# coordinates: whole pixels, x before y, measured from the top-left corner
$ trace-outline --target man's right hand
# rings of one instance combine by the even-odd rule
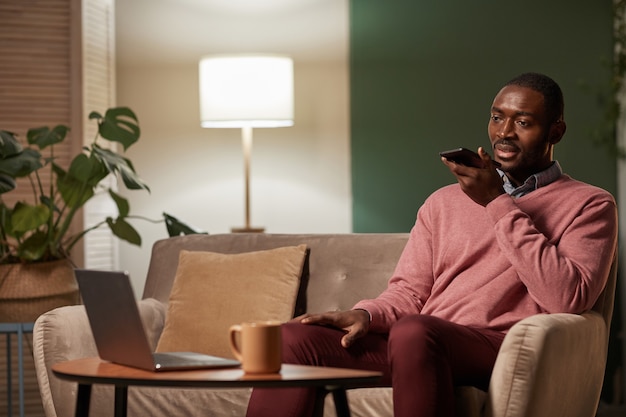
[[[485,206],[499,196],[505,193],[502,179],[491,162],[491,158],[482,147],[478,149],[478,153],[484,163],[484,167],[480,168],[470,167],[452,162],[442,158],[442,162],[446,165],[455,176],[463,191],[475,202],[483,206]]]
[[[305,314],[297,318],[302,324],[315,324],[332,326],[343,330],[347,332],[341,339],[341,343],[344,348],[351,346],[355,340],[368,333],[370,320],[369,313],[364,310],[355,309],[346,311],[330,312],[319,314]]]

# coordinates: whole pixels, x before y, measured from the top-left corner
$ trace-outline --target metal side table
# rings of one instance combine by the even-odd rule
[[[12,372],[11,335],[16,333],[18,340],[18,379],[19,401],[19,416],[24,417],[25,412],[24,407],[24,359],[23,338],[25,333],[32,333],[33,329],[34,323],[0,323],[0,333],[6,334],[7,356],[6,354],[7,372],[7,416],[13,417],[12,390]]]

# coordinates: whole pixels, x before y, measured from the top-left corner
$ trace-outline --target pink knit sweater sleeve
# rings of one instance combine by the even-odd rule
[[[575,194],[562,196],[560,205],[553,206],[551,216],[556,218],[570,216],[572,205],[569,201],[576,198],[588,199],[581,210],[556,241],[543,234],[533,220],[515,204],[514,200],[507,196],[501,196],[489,204],[486,209],[494,222],[495,235],[500,248],[517,272],[519,278],[525,286],[531,298],[547,313],[580,313],[591,308],[604,288],[615,249],[617,237],[617,210],[613,199],[606,193],[602,191],[605,196],[596,194],[586,195]]]
[[[371,331],[387,332],[398,319],[411,314],[430,314],[461,324],[506,332],[516,321],[533,314],[565,312],[580,313],[591,308],[604,288],[617,243],[617,211],[614,199],[606,191],[565,177],[522,198],[514,199],[507,195],[500,196],[484,207],[475,204],[456,186],[447,187],[433,194],[420,209],[409,239],[386,289],[376,299],[360,301],[355,306],[371,313]]]
[[[362,300],[353,307],[367,310],[372,318],[370,330],[378,332],[387,332],[395,321],[404,316],[411,314],[416,314],[420,312],[429,295],[433,283],[432,258],[432,251],[429,231],[423,219],[426,214],[426,210],[422,209],[418,214],[417,222],[412,229],[406,246],[403,251],[392,276],[385,291],[374,300]]]

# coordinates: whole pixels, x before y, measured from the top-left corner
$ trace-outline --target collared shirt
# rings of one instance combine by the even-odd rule
[[[551,166],[544,170],[531,176],[521,185],[517,187],[511,182],[504,172],[498,169],[498,171],[503,180],[503,185],[505,192],[514,198],[519,198],[539,188],[547,185],[553,182],[562,176],[563,172],[558,161],[554,161]]]

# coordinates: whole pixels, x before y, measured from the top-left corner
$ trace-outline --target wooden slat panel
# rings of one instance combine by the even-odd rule
[[[58,164],[66,167],[85,141],[94,138],[95,128],[93,123],[84,123],[90,110],[103,111],[114,104],[114,0],[8,0],[0,2],[0,55],[4,57],[0,62],[0,129],[14,131],[24,143],[28,128],[61,124],[69,125],[71,129],[67,142],[54,146]],[[26,335],[25,364],[26,415],[33,417],[44,416],[32,359],[32,335]],[[100,233],[95,234],[94,261],[99,267],[106,268],[116,261],[112,253],[112,237]],[[0,336],[0,396],[0,417],[7,414],[6,356],[6,339]],[[2,195],[2,199],[9,204],[21,199],[32,200],[32,192],[28,180],[20,180],[17,192]],[[17,339],[14,334],[11,341],[13,348],[12,368],[13,374],[13,411],[16,416],[19,409],[17,383]],[[83,229],[80,219],[74,229]],[[49,180],[43,177],[44,187]]]
[[[72,0],[14,0],[0,2],[0,55],[4,57],[0,62],[0,129],[13,131],[25,142],[26,131],[30,128],[46,125],[66,124],[71,126],[71,82],[70,69],[72,62],[70,39],[71,35],[70,25]],[[17,354],[17,335],[11,335],[12,360],[10,365],[6,363],[7,335],[0,335],[0,416],[7,416],[7,367],[12,366],[12,397],[13,415],[18,415],[19,408]],[[26,416],[39,417],[44,415],[35,374],[32,352],[32,335],[24,335],[25,403]],[[2,195],[3,200],[10,204],[19,199],[32,200],[32,190],[27,180],[20,180],[18,191]],[[67,143],[55,146],[55,153],[61,165],[67,166],[74,146],[70,137]],[[80,131],[75,135],[80,139]]]
[[[25,417],[43,417],[44,413],[36,377],[32,353],[32,334],[25,334],[23,341],[24,363],[24,380],[25,400],[24,405]],[[8,416],[7,382],[6,378],[7,374],[7,335],[5,334],[0,334],[0,382],[0,416]],[[9,336],[11,349],[12,397],[12,413],[14,417],[19,415],[18,367],[18,356],[17,335],[13,334]]]
[[[0,55],[11,58],[0,60],[0,129],[14,131],[24,143],[27,129],[45,125],[70,124],[70,66],[71,62],[70,39],[70,31],[71,5],[69,0],[39,0],[37,1],[13,1],[0,3]],[[31,199],[32,193],[30,185],[27,180],[21,180],[17,191],[1,196],[6,201],[11,203],[20,199]],[[55,153],[61,166],[68,166],[72,145],[69,141],[55,146]]]
[[[83,17],[83,72],[84,82],[83,89],[85,108],[86,113],[95,110],[101,112],[115,105],[114,88],[115,79],[114,22],[114,4],[112,0],[89,0],[84,2]],[[90,233],[85,238],[85,266],[89,268],[102,269],[118,269],[117,240],[106,226]],[[87,204],[85,211],[85,225],[95,224],[108,216],[116,216],[117,211],[114,205],[110,204],[108,198],[95,198]],[[94,123],[85,126],[85,140],[90,140],[95,136],[96,130]],[[112,178],[108,178],[108,185],[115,189],[116,182]],[[101,141],[100,146],[110,147],[108,141]]]
[[[114,0],[14,0],[0,3],[0,54],[8,59],[0,60],[0,129],[16,132],[24,143],[28,128],[65,124],[71,127],[68,139],[63,143],[55,146],[55,157],[61,166],[67,167],[84,142],[92,140],[96,131],[95,123],[87,123],[88,113],[92,110],[103,111],[114,104],[115,63],[114,58]],[[18,191],[1,196],[9,205],[19,200],[32,201],[32,189],[28,180],[24,179],[18,181]],[[79,265],[84,264],[82,248],[76,247],[72,257]],[[73,230],[81,230],[84,219],[80,218],[73,224]],[[110,247],[105,253],[114,253],[115,242],[109,232]],[[103,264],[111,268],[117,262],[114,256]],[[102,265],[101,250],[97,250],[98,265]],[[49,180],[44,176],[42,179],[45,187]]]

